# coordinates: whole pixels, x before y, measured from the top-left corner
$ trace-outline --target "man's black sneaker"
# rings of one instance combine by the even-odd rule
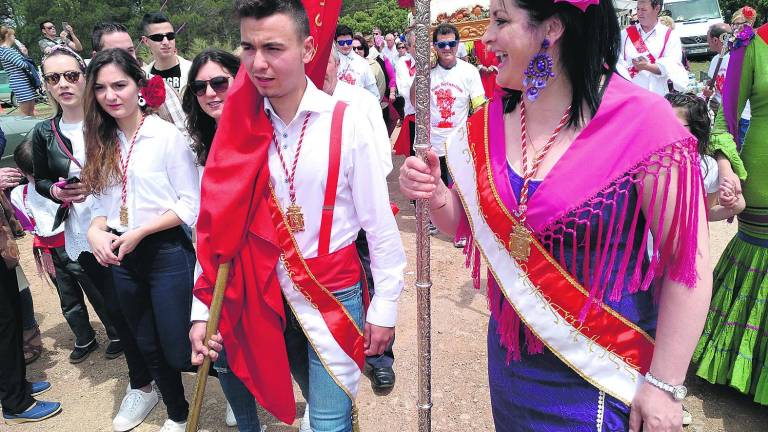
[[[123,354],[123,348],[120,340],[112,340],[108,345],[106,349],[104,354],[106,359],[113,359],[117,358]]]
[[[90,343],[83,347],[75,347],[69,357],[69,362],[73,364],[79,363],[83,361],[88,357],[90,353],[97,349],[99,345],[95,339]]]

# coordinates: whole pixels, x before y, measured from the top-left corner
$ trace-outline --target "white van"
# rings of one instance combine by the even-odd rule
[[[680,36],[683,48],[687,56],[703,56],[709,53],[707,42],[707,32],[711,25],[723,22],[722,16],[718,0],[665,0],[663,4],[663,10],[668,11],[670,16],[675,20],[675,31]]]

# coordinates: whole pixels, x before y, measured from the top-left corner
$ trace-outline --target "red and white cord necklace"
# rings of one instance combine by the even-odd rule
[[[127,158],[123,161],[120,143],[119,140],[117,144],[118,155],[120,159],[122,176],[121,179],[122,188],[121,193],[121,204],[119,217],[121,225],[127,227],[129,222],[127,203],[127,188],[128,168],[130,161],[137,137],[146,117],[142,114],[138,125],[128,148]]]
[[[532,166],[529,167],[528,160],[528,140],[526,114],[525,103],[521,102],[520,114],[521,130],[521,162],[523,173],[523,185],[521,189],[518,210],[519,208],[519,218],[522,223],[526,222],[527,204],[529,197],[529,188],[531,180],[534,178],[542,162],[546,157],[556,141],[560,133],[567,123],[571,108],[570,104],[562,117],[560,121],[543,148],[535,157]]]
[[[297,166],[305,134],[311,114],[311,112],[306,113],[304,120],[290,172],[289,172],[278,141],[276,132],[273,129],[273,141],[285,175],[289,185],[289,195],[291,203],[286,211],[286,216],[288,220],[288,225],[292,232],[299,232],[304,231],[305,227],[304,218],[301,207],[296,204],[295,178]]]

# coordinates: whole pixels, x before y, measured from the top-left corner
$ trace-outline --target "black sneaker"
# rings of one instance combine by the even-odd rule
[[[88,357],[90,353],[97,349],[99,345],[95,339],[90,343],[83,347],[75,347],[69,357],[69,362],[73,364],[79,363],[83,361]]]
[[[123,348],[120,340],[112,340],[108,345],[106,349],[104,354],[105,358],[109,360],[117,358],[123,354]]]

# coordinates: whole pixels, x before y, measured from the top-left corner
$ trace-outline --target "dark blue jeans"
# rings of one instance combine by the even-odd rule
[[[254,397],[243,383],[229,368],[226,355],[226,351],[222,349],[217,360],[214,364],[214,368],[218,374],[219,381],[222,387],[225,397],[231,406],[237,421],[237,425],[239,432],[260,432],[260,423],[257,412],[257,407]]]
[[[191,349],[188,336],[195,257],[191,242],[182,229],[178,227],[151,235],[142,240],[134,251],[125,256],[120,266],[111,266],[115,292],[124,316],[135,338],[144,360],[162,395],[171,420],[181,422],[186,420],[188,413],[188,404],[185,398],[180,372],[191,367],[190,361]]]

